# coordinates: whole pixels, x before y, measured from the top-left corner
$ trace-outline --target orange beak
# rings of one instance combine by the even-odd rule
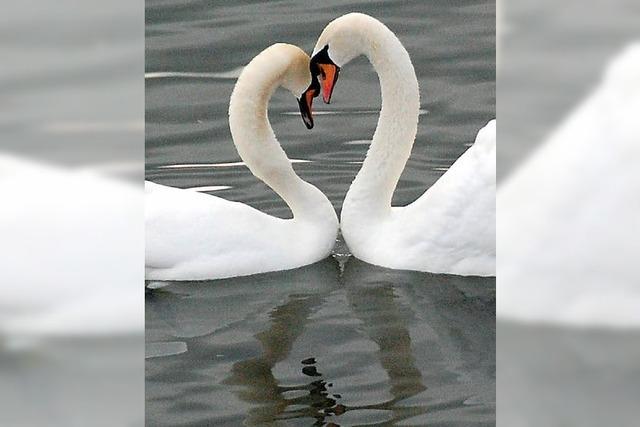
[[[323,101],[328,104],[330,103],[331,96],[336,83],[338,78],[340,68],[333,64],[318,64],[321,73],[320,76],[322,89]]]

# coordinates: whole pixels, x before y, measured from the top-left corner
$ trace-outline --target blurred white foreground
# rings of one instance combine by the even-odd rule
[[[143,201],[142,182],[144,133],[144,2],[124,0],[101,1],[95,0],[27,0],[3,3],[0,80],[0,426],[131,426],[144,424],[144,380]],[[117,175],[137,179],[135,184],[113,177]]]
[[[135,422],[142,423],[143,349],[144,317],[142,284],[143,280],[143,231],[137,218],[142,218],[142,188],[97,173],[86,168],[64,168],[51,166],[0,153],[0,192],[4,201],[0,216],[2,275],[0,287],[0,399],[0,425],[130,425]]]
[[[506,427],[571,426],[638,426],[638,397],[640,393],[640,283],[635,265],[640,256],[640,167],[640,46],[629,41],[639,38],[640,10],[635,0],[551,1],[510,0],[501,2],[500,60],[498,78],[498,115],[502,123],[498,130],[498,184],[497,367],[497,425]]]
[[[3,237],[0,253],[3,279],[0,288],[0,330],[6,348],[36,345],[39,341],[64,337],[87,337],[144,334],[143,295],[139,289],[143,270],[140,261],[143,246],[140,226],[135,220],[142,211],[141,189],[132,184],[101,175],[86,168],[60,168],[0,153],[0,193],[3,199],[3,208],[0,212],[0,233]]]
[[[640,283],[636,264],[640,256],[640,133],[640,42],[627,47],[607,68],[601,83],[535,153],[513,172],[499,188],[497,198],[498,208],[499,268],[497,310],[499,318],[544,323],[599,327],[640,328]]]

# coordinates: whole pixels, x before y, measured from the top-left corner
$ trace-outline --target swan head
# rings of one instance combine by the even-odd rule
[[[296,98],[298,102],[301,115],[304,123],[308,129],[312,129],[314,125],[312,113],[312,107],[313,99],[320,94],[320,86],[317,77],[311,75],[310,70],[310,58],[303,50],[296,46],[281,43],[274,46],[275,50],[286,58],[285,63],[287,64],[284,72],[281,77],[280,85],[292,93]]]
[[[330,103],[332,93],[338,78],[341,67],[362,54],[370,57],[370,51],[375,44],[370,40],[370,35],[381,27],[386,28],[381,22],[370,16],[360,13],[349,13],[334,20],[327,25],[318,39],[310,63],[311,75],[319,79],[324,103]]]
[[[298,47],[290,44],[282,43],[277,43],[268,47],[250,61],[240,75],[230,102],[230,108],[238,102],[253,104],[252,99],[259,97],[267,102],[277,87],[282,87],[292,93],[297,99],[303,121],[308,129],[313,128],[312,106],[313,98],[319,95],[320,89],[317,77],[312,77],[310,70],[310,59],[307,53]]]
[[[318,86],[322,88],[322,96],[325,103],[329,104],[333,90],[338,79],[340,68],[331,58],[328,53],[329,45],[325,45],[324,48],[314,55],[313,59],[310,63],[310,71],[314,79],[319,80]]]

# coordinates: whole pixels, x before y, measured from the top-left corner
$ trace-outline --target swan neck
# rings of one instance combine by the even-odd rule
[[[375,21],[367,33],[364,53],[368,58],[379,77],[382,103],[378,124],[361,170],[357,175],[345,200],[345,207],[353,203],[368,211],[370,215],[390,213],[392,197],[410,154],[416,135],[420,103],[418,81],[408,53],[396,36],[383,24]]]
[[[241,158],[254,175],[276,192],[287,204],[292,211],[295,219],[304,219],[317,215],[318,203],[327,199],[318,189],[298,177],[293,168],[289,159],[277,140],[268,118],[268,104],[275,90],[280,86],[287,64],[283,64],[280,70],[273,70],[274,59],[256,57],[247,67],[238,80],[230,99],[229,122],[233,141]]]

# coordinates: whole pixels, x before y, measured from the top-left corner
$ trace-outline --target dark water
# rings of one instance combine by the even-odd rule
[[[210,282],[176,284],[147,295],[147,424],[152,425],[260,425],[287,420],[286,425],[365,425],[405,421],[404,425],[446,424],[451,425],[493,425],[495,398],[495,296],[492,279],[471,279],[383,269],[349,258],[342,272],[334,259],[289,272]]]
[[[147,294],[146,416],[148,425],[469,425],[494,425],[495,415],[495,280],[388,270],[368,265],[350,257],[341,243],[334,258],[293,271],[201,283],[176,283]],[[234,71],[273,42],[289,42],[310,52],[323,27],[333,18],[353,10],[375,15],[396,32],[410,53],[420,81],[423,112],[413,153],[394,197],[395,205],[410,203],[438,178],[473,141],[478,130],[495,115],[495,15],[493,2],[462,1],[458,2],[202,2],[146,1],[146,178],[181,188],[211,186],[231,187],[211,194],[247,203],[276,216],[290,216],[287,206],[242,165],[227,165],[240,160],[230,139],[227,120],[228,100],[235,82]],[[326,193],[338,211],[349,185],[361,164],[376,123],[380,104],[378,80],[370,65],[362,58],[344,67],[330,107],[317,103],[316,127],[308,132],[298,115],[296,101],[286,91],[278,91],[270,104],[270,120],[289,158],[306,161],[294,164],[297,173]],[[187,166],[206,163],[207,167]]]

